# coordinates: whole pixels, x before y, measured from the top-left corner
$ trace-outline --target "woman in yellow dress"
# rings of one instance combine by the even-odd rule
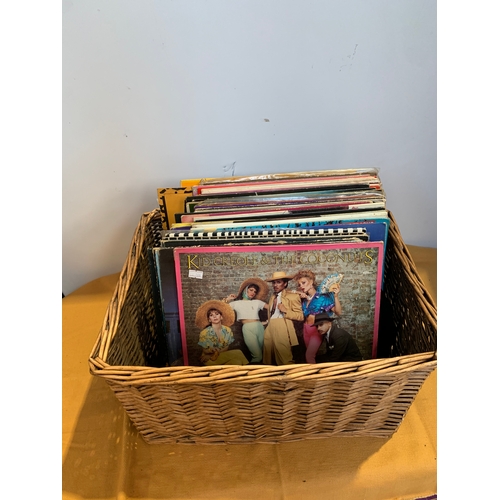
[[[235,341],[234,337],[230,327],[235,322],[235,313],[229,305],[219,300],[211,300],[202,304],[196,312],[195,323],[201,330],[198,343],[203,350],[200,359],[203,365],[209,366],[214,365],[245,365],[250,363],[240,349],[230,349],[230,345]]]

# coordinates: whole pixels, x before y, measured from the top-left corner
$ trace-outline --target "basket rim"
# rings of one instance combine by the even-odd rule
[[[335,362],[315,364],[294,364],[277,366],[271,365],[247,365],[243,367],[234,365],[212,366],[153,367],[147,366],[115,366],[107,364],[99,358],[89,358],[89,364],[92,375],[99,376],[109,381],[128,386],[135,385],[160,384],[211,384],[223,382],[256,383],[281,381],[332,380],[353,379],[370,376],[394,375],[411,371],[433,371],[437,366],[437,351],[407,355],[390,358],[379,358],[354,362]]]

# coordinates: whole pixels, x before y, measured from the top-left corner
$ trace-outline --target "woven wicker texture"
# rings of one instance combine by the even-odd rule
[[[106,380],[147,443],[190,443],[207,444],[261,442],[273,443],[338,435],[388,437],[396,430],[424,381],[436,366],[437,314],[435,303],[426,291],[393,218],[387,252],[379,334],[379,358],[354,363],[328,363],[313,365],[255,366],[166,367],[164,338],[159,327],[153,303],[147,248],[158,243],[161,224],[159,209],[143,215],[134,235],[130,251],[89,360],[91,373]]]

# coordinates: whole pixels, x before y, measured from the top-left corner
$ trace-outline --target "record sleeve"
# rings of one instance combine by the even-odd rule
[[[381,189],[381,183],[377,176],[372,176],[368,175],[364,176],[341,177],[325,177],[282,179],[279,180],[254,182],[241,182],[239,183],[229,182],[225,184],[211,185],[197,185],[192,187],[193,191],[193,196],[209,196],[227,194],[260,193],[289,192],[307,189],[314,190],[318,190],[336,186],[349,187],[352,189]]]
[[[278,180],[301,179],[306,178],[329,177],[340,177],[353,176],[370,175],[376,177],[378,176],[379,168],[373,168],[345,169],[307,170],[307,171],[260,174],[247,176],[213,177],[200,179],[198,185],[212,185],[230,183],[258,182]]]
[[[282,246],[272,245],[181,247],[173,249],[176,276],[180,326],[184,361],[186,365],[200,366],[201,349],[199,344],[200,328],[195,321],[197,312],[202,305],[210,301],[219,301],[238,290],[242,282],[253,276],[266,281],[277,272],[284,272],[288,276],[296,275],[300,270],[309,269],[315,274],[318,283],[334,273],[342,274],[342,315],[338,319],[339,326],[347,331],[355,340],[365,360],[376,357],[377,347],[381,284],[382,280],[383,242],[356,242],[352,243],[321,243],[293,244]],[[245,345],[241,332],[241,326],[236,322],[229,326],[235,339],[230,348],[244,350]],[[289,281],[288,290],[298,292],[295,282]],[[297,337],[301,335],[302,322],[296,322]]]
[[[153,281],[155,293],[155,313],[158,319],[157,320],[163,330],[164,336],[166,340],[166,347],[167,351],[166,355],[168,366],[175,366],[183,365],[183,357],[182,344],[179,323],[179,316],[175,269],[172,248],[165,248],[156,247],[148,249],[148,253],[152,266],[151,268],[154,272]]]

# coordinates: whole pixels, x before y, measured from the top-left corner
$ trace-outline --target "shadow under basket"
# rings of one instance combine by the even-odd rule
[[[310,364],[278,366],[253,366],[167,367],[165,338],[159,331],[152,286],[147,248],[159,245],[161,223],[159,209],[143,214],[135,232],[128,255],[89,360],[91,374],[105,379],[147,443],[194,443],[199,444],[276,443],[335,436],[366,436],[387,438],[396,431],[425,380],[437,366],[437,311],[435,302],[426,290],[392,215],[386,258],[380,316],[378,358],[359,362]]]

